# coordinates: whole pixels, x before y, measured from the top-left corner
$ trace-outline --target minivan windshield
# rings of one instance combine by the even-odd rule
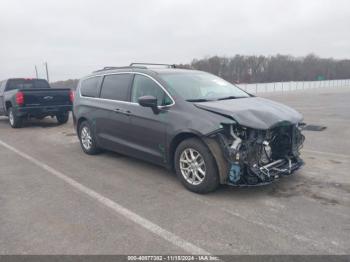
[[[7,90],[22,89],[42,88],[50,88],[50,87],[47,81],[42,79],[11,79],[10,81],[9,79],[7,86]]]
[[[205,72],[195,71],[189,71],[187,72],[182,72],[162,73],[158,75],[167,83],[169,93],[174,96],[179,95],[184,99],[188,101],[198,102],[214,100],[228,99],[243,98],[251,96],[240,89],[236,86],[228,82],[223,79],[211,74]]]

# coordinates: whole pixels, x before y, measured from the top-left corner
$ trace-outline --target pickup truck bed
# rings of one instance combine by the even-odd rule
[[[49,84],[44,80],[37,79],[33,80],[21,79],[10,79],[0,84],[0,115],[4,115],[9,116],[9,122],[12,127],[20,127],[23,119],[34,118],[42,119],[47,116],[56,117],[59,123],[64,123],[68,121],[69,113],[72,109],[73,95],[72,91],[68,89],[50,88]],[[34,81],[40,81],[40,84],[35,85]]]

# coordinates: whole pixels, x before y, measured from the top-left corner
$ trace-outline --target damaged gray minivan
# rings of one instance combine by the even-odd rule
[[[290,175],[304,164],[299,153],[305,139],[301,132],[303,125],[301,114],[289,107],[273,101],[248,94],[236,86],[214,75],[200,71],[175,68],[171,66],[161,68],[150,65],[139,64],[121,68],[111,67],[96,71],[80,80],[74,101],[73,116],[76,129],[83,151],[88,154],[96,154],[102,149],[114,151],[173,169],[185,187],[194,192],[205,193],[215,190],[221,183],[236,186],[248,186],[268,184],[281,177]]]

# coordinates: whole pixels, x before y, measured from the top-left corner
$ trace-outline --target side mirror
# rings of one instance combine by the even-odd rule
[[[145,107],[149,107],[154,111],[152,112],[157,113],[159,112],[157,98],[153,96],[143,96],[138,98],[138,102],[141,106]]]

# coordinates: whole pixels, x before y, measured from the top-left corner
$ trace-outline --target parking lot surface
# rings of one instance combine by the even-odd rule
[[[302,154],[307,164],[293,176],[284,178],[268,186],[243,188],[224,186],[212,194],[198,195],[185,190],[173,173],[157,166],[115,153],[105,152],[96,156],[88,156],[82,152],[71,122],[59,127],[54,119],[28,121],[22,129],[10,129],[6,117],[0,117],[0,254],[177,254],[200,253],[223,254],[348,254],[350,246],[350,87],[289,92],[284,94],[263,94],[274,100],[282,102],[295,108],[304,114],[306,123],[327,126],[322,132],[305,131],[306,141]]]

